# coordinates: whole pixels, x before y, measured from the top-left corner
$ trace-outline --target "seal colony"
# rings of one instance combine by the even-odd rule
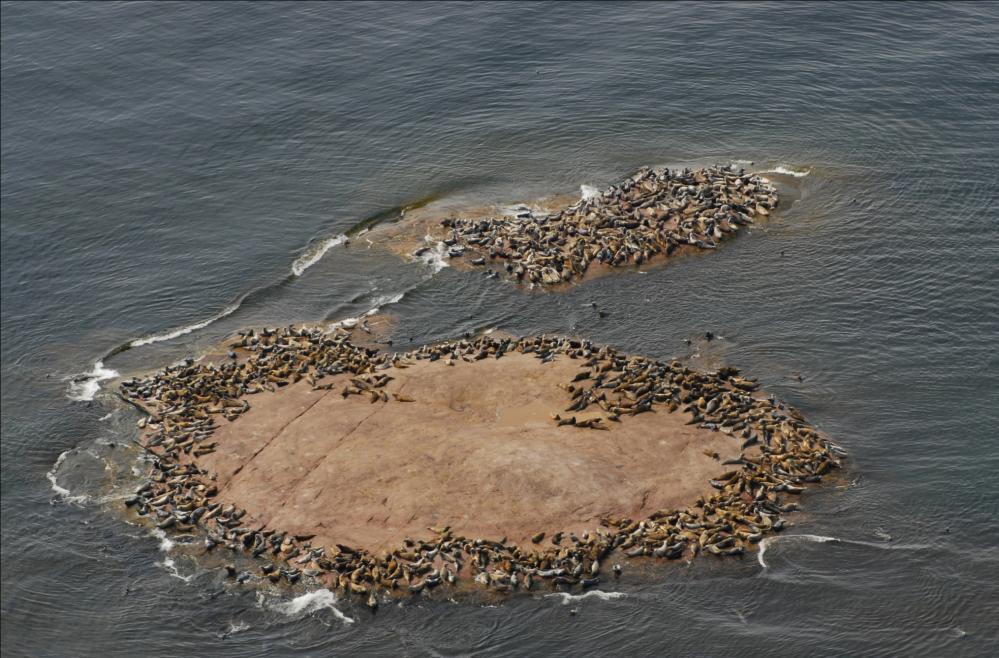
[[[469,263],[476,266],[501,265],[510,278],[522,283],[551,286],[580,280],[596,265],[614,268],[642,264],[662,256],[669,257],[679,248],[716,249],[719,242],[735,234],[741,226],[752,225],[755,218],[768,216],[778,205],[778,193],[768,180],[731,166],[677,171],[643,168],[622,183],[560,209],[537,213],[522,205],[513,217],[450,218],[440,221],[447,234],[443,241],[451,258],[464,257],[469,251]],[[418,257],[431,248],[424,245],[413,254]]]
[[[164,530],[203,533],[206,551],[221,547],[264,559],[258,576],[227,566],[228,574],[242,583],[254,577],[293,583],[307,575],[329,586],[367,597],[369,605],[377,606],[379,592],[417,593],[468,578],[494,592],[528,591],[545,583],[558,588],[589,587],[599,583],[608,560],[742,555],[767,534],[785,527],[783,515],[799,507],[789,500],[839,467],[845,452],[816,431],[796,410],[759,391],[757,383],[732,368],[700,373],[678,361],[662,362],[573,338],[544,336],[522,338],[470,337],[391,354],[353,344],[349,331],[287,327],[279,330],[245,331],[220,362],[186,362],[121,384],[120,395],[149,414],[138,422],[144,433],[141,445],[151,461],[148,478],[124,503]],[[541,366],[561,363],[568,376],[557,386],[565,405],[551,410],[548,427],[580,443],[591,437],[625,452],[629,447],[612,443],[632,424],[678,422],[705,437],[705,455],[717,469],[693,504],[657,509],[641,518],[611,513],[600,514],[597,526],[579,532],[540,526],[522,541],[473,536],[446,522],[427,527],[427,536],[406,536],[400,545],[380,551],[333,541],[319,546],[314,532],[290,533],[253,520],[254,513],[229,501],[217,475],[203,465],[221,448],[217,436],[239,434],[255,397],[288,387],[304,387],[317,398],[363,401],[373,414],[405,414],[421,394],[417,391],[387,393],[393,381],[412,368],[454,373],[503,360],[525,359]],[[326,484],[337,487],[335,476]]]

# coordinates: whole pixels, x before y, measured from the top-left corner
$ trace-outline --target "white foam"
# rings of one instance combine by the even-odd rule
[[[238,622],[232,621],[230,623],[228,631],[226,632],[226,636],[230,636],[237,633],[247,630],[251,628],[250,624],[246,622]]]
[[[434,245],[416,259],[430,266],[435,274],[448,267],[448,247],[441,241],[435,242],[431,236],[427,235],[424,239],[426,243]]]
[[[499,214],[510,217],[515,217],[520,213],[527,212],[531,210],[525,205],[517,204],[519,205],[508,205],[496,206]]]
[[[358,326],[363,319],[376,314],[385,306],[397,303],[403,299],[407,291],[392,295],[383,295],[375,298],[373,306],[368,310],[359,316],[346,318],[333,322],[327,326],[326,331],[332,331],[338,328],[348,329],[352,329]]]
[[[290,601],[275,603],[270,606],[275,611],[295,617],[316,612],[325,609],[332,610],[336,617],[346,623],[354,623],[355,620],[347,616],[336,607],[337,599],[336,595],[330,590],[324,588],[308,592],[296,597]]]
[[[171,541],[163,529],[159,528],[154,528],[152,534],[160,540],[159,549],[161,552],[168,553],[175,546],[175,542]]]
[[[597,197],[601,194],[600,190],[596,187],[584,184],[580,186],[580,191],[582,200],[588,201]]]
[[[167,341],[203,328],[233,313],[239,308],[241,301],[238,301],[230,305],[214,316],[203,321],[175,329],[165,333],[141,338],[132,341],[129,345],[130,348],[138,347],[158,342]]]
[[[357,326],[359,322],[359,318],[355,317],[349,317],[333,323],[329,325],[329,329],[332,330],[339,327],[346,329],[351,329]]]
[[[92,401],[100,389],[100,382],[120,376],[118,372],[104,366],[102,360],[97,360],[90,372],[79,375],[75,375],[70,378],[70,382],[68,395],[69,399],[76,401]]]
[[[758,173],[774,173],[791,176],[796,178],[800,178],[808,176],[812,169],[808,169],[804,171],[797,171],[783,165],[778,165],[777,167]]]
[[[892,541],[892,536],[883,529],[882,528],[878,528],[873,531],[873,535],[884,541]]]
[[[402,300],[406,293],[402,292],[395,295],[386,295],[380,296],[375,299],[374,306],[363,315],[370,316],[376,314],[384,306],[394,304]]]
[[[589,598],[594,598],[602,600],[611,600],[623,598],[627,595],[622,592],[611,592],[599,590],[593,590],[577,595],[565,592],[558,592],[546,595],[548,597],[562,597],[562,605],[567,605],[574,601],[577,601]]]
[[[324,239],[310,247],[294,261],[291,267],[291,274],[297,277],[300,276],[309,268],[320,260],[329,250],[346,242],[349,238],[344,234],[340,234],[335,236]]]
[[[180,574],[172,557],[167,557],[161,562],[156,563],[161,566],[172,576],[186,583],[191,581],[195,574],[191,574],[187,576],[184,576]]]
[[[173,558],[168,555],[170,551],[174,548],[175,542],[171,540],[163,529],[153,527],[152,534],[160,540],[158,548],[162,553],[167,554],[162,561],[155,564],[163,567],[170,575],[179,579],[185,582],[189,582],[194,578],[195,574],[184,576],[180,574]]]
[[[166,555],[161,562],[156,563],[164,569],[173,577],[188,583],[194,578],[194,574],[187,576],[182,576],[177,569],[177,563],[173,561],[172,557]],[[176,544],[167,535],[162,528],[153,528],[153,536],[160,540],[160,544],[159,548],[161,553],[169,553]]]
[[[757,555],[758,561],[763,569],[767,569],[768,567],[764,560],[764,554],[768,545],[780,539],[798,539],[806,541],[810,541],[819,543],[840,542],[840,538],[826,536],[806,534],[801,534],[797,535],[784,535],[769,537],[760,542],[759,551]]]
[[[50,481],[52,491],[56,493],[61,498],[67,502],[80,504],[87,500],[87,496],[83,495],[74,496],[69,490],[59,485],[57,479],[57,473],[67,456],[76,449],[71,449],[63,452],[59,456],[51,469],[46,474],[46,478]]]

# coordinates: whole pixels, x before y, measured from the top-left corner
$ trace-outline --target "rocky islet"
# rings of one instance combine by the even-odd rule
[[[204,533],[206,549],[222,547],[270,559],[262,564],[259,577],[294,582],[307,575],[333,587],[373,597],[376,592],[417,592],[466,577],[497,592],[529,589],[545,581],[561,587],[590,587],[598,583],[606,561],[613,556],[675,559],[700,554],[741,555],[768,534],[784,528],[784,514],[798,508],[790,499],[840,466],[844,451],[817,432],[796,410],[757,390],[757,383],[731,368],[699,373],[678,361],[660,362],[568,337],[495,338],[483,336],[425,346],[408,352],[391,354],[353,344],[348,331],[288,327],[280,330],[246,331],[221,363],[189,362],[122,383],[121,395],[150,414],[139,422],[144,431],[143,446],[152,461],[147,480],[125,503],[163,529]],[[389,409],[408,400],[403,396],[388,396],[383,389],[395,370],[424,360],[442,367],[474,367],[477,362],[514,353],[534,355],[540,364],[557,359],[574,359],[580,366],[575,378],[559,383],[568,395],[567,407],[552,410],[551,423],[571,431],[607,430],[635,415],[660,412],[689,414],[688,424],[730,436],[739,445],[740,455],[718,466],[721,472],[707,483],[714,490],[683,509],[662,509],[643,519],[605,516],[597,527],[582,533],[563,533],[557,528],[539,528],[529,544],[508,542],[503,538],[468,537],[450,526],[428,528],[428,536],[407,538],[398,548],[375,554],[362,547],[313,545],[309,535],[291,535],[278,529],[244,526],[246,511],[223,499],[210,471],[199,467],[198,459],[220,448],[212,439],[219,418],[235,422],[251,409],[252,397],[305,379],[315,391],[335,387],[340,396],[365,396]]]
[[[440,222],[449,258],[465,258],[471,265],[494,268],[523,284],[553,286],[579,281],[598,269],[634,266],[670,256],[679,249],[711,250],[759,217],[768,217],[780,202],[775,187],[766,179],[731,166],[679,170],[643,168],[621,183],[562,208],[540,212],[521,205],[514,213],[491,217],[463,218],[459,215]],[[416,255],[428,248],[421,246]]]

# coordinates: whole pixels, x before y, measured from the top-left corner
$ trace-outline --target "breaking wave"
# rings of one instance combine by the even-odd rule
[[[238,309],[242,303],[242,299],[228,306],[219,313],[203,321],[175,329],[165,333],[133,340],[128,344],[128,348],[138,347],[158,342],[167,341],[203,328],[217,321],[230,315]]]
[[[819,543],[828,543],[843,544],[855,546],[861,546],[883,550],[921,551],[932,547],[927,544],[903,544],[891,542],[890,536],[885,535],[886,539],[878,542],[867,541],[808,534],[800,534],[798,535],[779,535],[765,538],[760,544],[757,559],[763,569],[769,568],[764,559],[764,555],[768,547],[779,540],[798,540]]]
[[[52,467],[46,474],[46,478],[50,481],[52,491],[67,502],[81,504],[86,501],[88,497],[84,495],[73,495],[72,492],[58,484],[57,475],[60,468],[69,454],[73,453],[76,449],[74,448],[61,453]]]
[[[435,242],[431,236],[427,235],[424,239],[428,246],[428,249],[415,258],[420,261],[430,266],[434,274],[438,273],[449,266],[448,261],[448,247],[442,242]]]
[[[158,528],[154,528],[152,534],[160,540],[159,549],[161,552],[168,553],[175,546],[175,542],[171,540],[164,530]]]
[[[186,583],[190,582],[196,574],[191,574],[187,576],[181,575],[176,566],[175,560],[171,557],[167,557],[161,562],[155,563],[163,567],[169,575],[178,579]]]
[[[308,248],[292,263],[291,270],[292,275],[297,277],[300,276],[308,269],[320,260],[331,249],[345,243],[348,239],[347,234],[341,234],[324,239]]]
[[[354,619],[346,615],[335,606],[338,600],[335,594],[328,589],[323,588],[300,595],[291,600],[269,604],[270,609],[292,617],[296,617],[328,609],[332,611],[335,617],[346,623],[354,623]]]
[[[779,165],[773,169],[765,170],[758,173],[774,173],[791,176],[797,178],[801,178],[809,175],[812,169],[807,169],[803,171],[794,170],[783,165]]]
[[[373,302],[373,307],[364,314],[366,316],[374,315],[385,306],[397,303],[403,299],[406,293],[406,291],[395,295],[383,295],[376,298]]]
[[[102,360],[97,360],[90,372],[79,375],[73,376],[70,382],[68,395],[69,399],[76,401],[92,401],[101,387],[100,383],[105,380],[114,378],[120,375],[118,372],[112,369],[105,367]]]
[[[173,557],[169,555],[170,551],[176,546],[175,542],[171,540],[165,531],[159,528],[152,528],[152,535],[160,540],[158,547],[161,552],[165,554],[164,559],[160,562],[154,563],[163,568],[169,575],[178,579],[186,583],[190,582],[197,574],[193,573],[185,576],[180,573]]]
[[[768,537],[761,541],[757,555],[758,561],[763,569],[767,569],[768,567],[764,560],[764,555],[768,546],[779,539],[795,539],[820,543],[841,542],[840,538],[826,536],[805,534],[799,535],[788,535]]]
[[[575,601],[591,598],[595,598],[601,600],[613,600],[627,597],[625,593],[613,591],[592,590],[578,595],[565,592],[558,592],[546,595],[548,597],[561,597],[563,606]]]

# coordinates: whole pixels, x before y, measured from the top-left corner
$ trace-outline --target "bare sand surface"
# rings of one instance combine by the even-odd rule
[[[373,403],[364,395],[341,396],[339,385],[330,390],[315,390],[304,380],[273,392],[246,396],[253,408],[233,423],[224,422],[214,435],[218,451],[198,458],[201,466],[216,472],[221,498],[247,510],[246,527],[262,526],[315,537],[314,544],[345,544],[374,550],[398,548],[404,538],[430,536],[429,526],[450,525],[457,534],[528,544],[534,533],[594,529],[603,515],[643,518],[661,509],[688,506],[710,489],[707,481],[724,468],[704,451],[717,452],[721,461],[739,455],[739,444],[724,434],[686,425],[689,416],[660,409],[609,424],[609,431],[555,425],[551,415],[568,407],[571,395],[557,385],[571,380],[580,363],[563,355],[547,365],[526,354],[508,354],[503,358],[444,365],[443,361],[419,361],[404,369],[393,368],[385,372],[396,378],[385,387],[391,401]],[[395,400],[393,393],[413,399],[407,402]]]

